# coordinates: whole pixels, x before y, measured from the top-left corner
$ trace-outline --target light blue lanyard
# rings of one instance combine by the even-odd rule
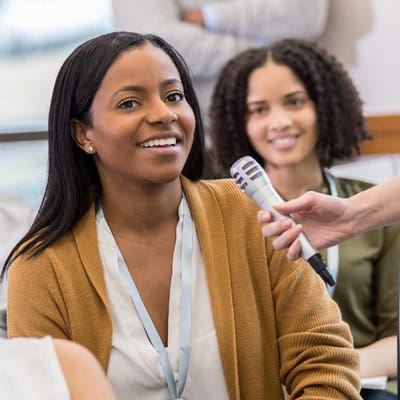
[[[181,248],[181,315],[180,324],[178,378],[178,382],[175,381],[173,372],[168,354],[145,306],[119,249],[117,245],[118,261],[118,266],[121,274],[127,282],[132,300],[146,332],[152,345],[158,354],[159,362],[166,380],[170,394],[171,399],[180,399],[184,389],[188,373],[191,347],[192,313],[192,265],[193,239],[191,218],[189,208],[185,198],[183,198],[183,222]]]
[[[338,244],[328,248],[327,251],[327,262],[331,275],[337,283],[337,278],[339,266],[339,248]],[[334,181],[332,177],[328,172],[324,170],[324,175],[328,182],[330,192],[332,196],[337,197],[338,195],[337,189]],[[336,285],[332,286],[327,286],[328,293],[332,298],[334,291]]]

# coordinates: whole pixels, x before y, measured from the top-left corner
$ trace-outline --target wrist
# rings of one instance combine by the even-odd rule
[[[364,228],[363,221],[365,221],[366,216],[366,212],[365,208],[362,203],[359,202],[352,197],[344,199],[346,204],[344,216],[344,219],[349,236],[349,237],[353,237],[362,232]]]

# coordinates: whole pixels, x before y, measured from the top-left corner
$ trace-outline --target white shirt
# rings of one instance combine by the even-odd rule
[[[52,339],[47,336],[42,339],[20,338],[12,339],[8,340],[4,339],[0,339],[0,398],[3,400],[70,400],[68,388],[57,357],[54,348]]]
[[[159,363],[158,357],[147,336],[131,299],[127,285],[120,273],[118,268],[116,244],[110,230],[101,221],[101,214],[97,213],[96,219],[100,253],[103,265],[108,296],[112,316],[113,328],[112,347],[108,371],[108,377],[119,400],[138,398],[142,400],[165,400],[170,398],[166,381]],[[192,343],[188,374],[183,396],[191,400],[223,400],[228,398],[212,315],[208,289],[203,262],[195,229],[190,217],[193,232],[192,279]],[[178,373],[181,282],[180,278],[181,272],[182,212],[182,202],[179,208],[179,219],[176,231],[176,241],[174,250],[169,305],[168,334],[168,352],[172,369],[177,379]]]
[[[23,206],[15,205],[11,203],[3,202],[0,207],[0,271],[7,257],[9,252],[28,230],[34,218],[34,210]],[[7,338],[7,325],[6,318],[7,296],[7,273],[4,278],[0,282],[0,338]]]

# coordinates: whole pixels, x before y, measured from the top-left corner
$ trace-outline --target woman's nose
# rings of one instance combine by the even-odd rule
[[[269,118],[269,122],[268,127],[270,131],[284,131],[291,127],[292,125],[292,119],[289,113],[284,110],[280,109],[272,109],[270,112]]]
[[[148,122],[153,124],[157,123],[170,124],[176,121],[178,118],[177,114],[171,110],[171,108],[165,102],[160,99],[155,101],[151,104],[150,109],[147,115]]]

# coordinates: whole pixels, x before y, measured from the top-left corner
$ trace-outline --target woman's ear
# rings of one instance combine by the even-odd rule
[[[96,149],[89,138],[88,139],[87,132],[89,128],[86,124],[78,120],[74,119],[71,122],[71,134],[74,140],[79,147],[88,154],[92,154],[96,153]]]

